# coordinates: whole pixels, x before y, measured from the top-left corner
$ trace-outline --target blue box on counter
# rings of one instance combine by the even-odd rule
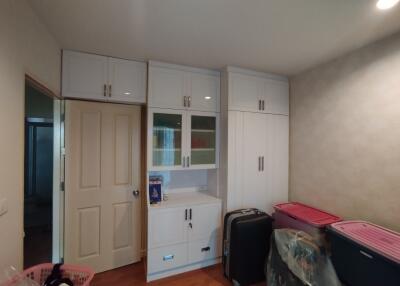
[[[162,189],[161,191],[162,182],[161,178],[157,177],[154,177],[149,179],[149,198],[150,204],[154,204],[158,203],[162,201]]]

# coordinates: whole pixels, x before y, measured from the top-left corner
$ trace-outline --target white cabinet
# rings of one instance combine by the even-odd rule
[[[150,62],[149,67],[149,107],[178,109],[204,111],[219,112],[220,88],[220,76],[219,72],[209,70],[185,67],[156,62]]]
[[[279,76],[261,73],[230,67],[226,70],[229,87],[228,110],[234,110],[264,113],[289,115],[289,85],[287,79]]]
[[[186,102],[186,98],[185,73],[180,70],[173,69],[155,66],[149,65],[149,98],[148,103],[150,107],[155,107],[177,109],[184,109]]]
[[[190,224],[192,225],[189,229],[188,233],[188,237],[189,241],[207,240],[211,237],[216,237],[220,235],[221,217],[221,203],[216,204],[202,205],[193,206],[189,208],[189,212]]]
[[[221,113],[221,145],[227,148],[221,150],[221,164],[224,168],[219,177],[220,193],[226,201],[226,210],[229,211],[241,208],[259,208],[269,213],[273,211],[274,204],[288,201],[289,139],[289,86],[287,77],[257,72],[229,66],[222,74]]]
[[[185,211],[187,214],[188,210],[185,208],[167,208],[149,212],[148,234],[149,240],[149,248],[153,248],[175,244],[186,242],[187,238],[187,224],[185,218]]]
[[[156,278],[160,278],[159,273],[163,272],[162,276],[166,276],[184,271],[182,267],[196,263],[201,263],[197,266],[200,268],[203,262],[215,260],[221,253],[221,229],[222,221],[221,202],[219,199],[213,198],[211,203],[198,204],[176,207],[162,208],[150,207],[149,214],[148,250],[147,269],[148,282]],[[164,272],[171,269],[174,272],[168,273]]]
[[[242,143],[243,160],[240,164],[244,165],[240,171],[243,175],[243,187],[245,188],[245,192],[242,196],[242,204],[243,208],[250,208],[254,207],[260,209],[265,210],[268,202],[266,183],[267,179],[264,171],[266,150],[266,142],[267,134],[264,129],[267,121],[267,114],[263,114],[246,112],[242,114],[243,126],[243,137]]]
[[[194,72],[189,74],[190,78],[189,101],[189,109],[195,110],[206,111],[210,111],[219,112],[220,96],[220,78],[219,74],[210,74],[196,73]]]
[[[146,93],[147,71],[147,65],[142,62],[137,62],[128,60],[109,58],[109,91],[108,95],[110,100],[119,102],[146,103]]]
[[[145,62],[138,62],[95,55],[71,51],[63,51],[62,86],[62,96],[68,98],[73,98],[122,103],[146,103],[146,96],[147,66]]]
[[[63,51],[62,76],[62,93],[63,97],[76,98],[83,98],[95,100],[105,100],[108,86],[108,58],[106,57],[95,55],[69,51]]]
[[[219,117],[218,113],[154,108],[148,108],[148,169],[152,171],[170,170],[209,169],[217,168],[218,164],[218,147]]]
[[[231,140],[228,145],[227,157],[230,163],[227,167],[227,179],[226,184],[227,206],[228,211],[240,208],[258,208],[269,213],[273,212],[273,205],[277,203],[288,201],[288,165],[289,161],[288,154],[289,147],[288,145],[289,125],[288,116],[280,115],[256,113],[233,111],[229,111],[229,121],[228,138]]]

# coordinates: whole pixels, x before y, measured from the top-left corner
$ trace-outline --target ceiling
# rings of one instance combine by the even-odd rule
[[[29,0],[33,8],[64,49],[72,49],[130,59],[155,60],[216,69],[231,65],[288,75],[293,75],[400,30],[400,5],[391,10],[381,11],[375,8],[376,0],[138,0]]]

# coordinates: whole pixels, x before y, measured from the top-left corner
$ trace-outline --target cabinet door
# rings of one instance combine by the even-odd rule
[[[109,86],[108,95],[110,101],[132,103],[146,103],[146,91],[147,69],[146,63],[112,58],[109,58]]]
[[[107,57],[70,51],[63,51],[62,89],[62,97],[98,100],[107,100],[106,85],[108,81],[107,77],[108,63]]]
[[[189,154],[190,158],[190,168],[195,169],[205,169],[216,168],[218,161],[218,131],[219,122],[217,113],[197,112],[188,112],[188,121],[187,125],[189,130],[188,135],[188,144],[190,148]]]
[[[288,115],[289,113],[289,86],[287,82],[276,80],[266,79],[264,82],[264,112],[268,113]]]
[[[289,116],[268,114],[265,128],[267,136],[266,145],[265,168],[265,175],[267,180],[268,198],[268,205],[266,211],[270,214],[273,210],[273,205],[288,201],[289,153]]]
[[[266,158],[265,157],[266,135],[266,129],[265,127],[267,114],[258,113],[244,113],[243,122],[243,154],[243,162],[240,162],[243,174],[242,207],[247,208],[257,208],[263,210],[267,210],[268,201],[265,171],[263,171],[262,161],[262,157],[264,157],[264,167]]]
[[[164,170],[183,169],[186,142],[184,134],[186,130],[185,126],[186,122],[185,117],[185,111],[161,109],[149,109],[148,120],[149,127],[148,128],[148,165],[150,170]]]
[[[221,208],[221,204],[220,203],[216,204],[200,205],[189,207],[189,223],[193,226],[191,228],[189,224],[188,237],[188,242],[194,241],[210,239],[214,237],[220,236],[221,232],[221,223],[222,219]],[[191,209],[191,216],[190,214]]]
[[[264,83],[263,79],[259,77],[252,76],[235,73],[229,73],[229,88],[230,92],[229,103],[229,109],[232,110],[247,111],[260,112],[260,101],[263,97]]]
[[[148,248],[153,249],[159,247],[176,244],[185,243],[187,242],[187,225],[185,221],[185,208],[165,208],[167,209],[150,210],[148,220]]]
[[[189,99],[190,103],[189,105],[189,109],[194,110],[204,111],[219,112],[220,92],[220,77],[218,76],[199,73],[189,73],[189,77],[190,81],[189,86],[190,86]]]
[[[185,72],[178,70],[163,67],[149,66],[149,97],[148,99],[150,107],[168,108],[175,109],[184,109],[184,97],[186,92],[185,77]]]

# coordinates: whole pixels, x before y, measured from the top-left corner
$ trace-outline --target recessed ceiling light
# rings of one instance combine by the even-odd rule
[[[211,99],[211,97],[209,96],[205,96],[206,101],[207,100]]]
[[[131,93],[129,92],[124,92],[125,95],[131,95]]]
[[[376,7],[381,10],[387,10],[392,8],[397,4],[398,4],[400,0],[378,0]]]

